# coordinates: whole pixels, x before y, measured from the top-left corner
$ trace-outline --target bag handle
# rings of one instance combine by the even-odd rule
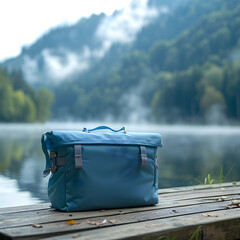
[[[98,126],[98,127],[91,129],[88,130],[87,128],[83,128],[82,132],[83,131],[84,132],[88,132],[89,133],[93,131],[100,130],[111,130],[113,132],[119,132],[124,131],[122,132],[126,133],[125,127],[120,128],[122,129],[116,130],[115,130],[107,126]]]

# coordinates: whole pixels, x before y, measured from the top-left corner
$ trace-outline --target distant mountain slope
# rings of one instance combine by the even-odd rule
[[[129,48],[128,53],[124,55],[116,67],[105,70],[106,66],[100,61],[90,69],[76,77],[70,84],[64,83],[56,90],[56,103],[54,109],[55,115],[58,119],[67,116],[84,120],[99,119],[97,120],[112,119],[126,121],[162,120],[169,121],[201,121],[208,118],[210,109],[217,105],[216,115],[230,117],[239,115],[237,108],[240,104],[233,99],[240,99],[236,92],[224,91],[224,86],[230,89],[234,86],[238,88],[238,79],[231,86],[227,76],[233,75],[239,76],[237,67],[227,65],[232,64],[230,60],[239,46],[240,39],[239,30],[240,3],[235,1],[215,0],[206,3],[200,0],[193,0],[187,4],[178,8],[171,14],[163,16],[163,22],[156,24],[153,29],[153,23],[145,27]],[[153,30],[144,36],[148,41],[148,46],[144,49],[139,43],[140,35],[149,28]],[[156,41],[152,40],[151,32],[158,31],[160,26],[164,36]],[[182,29],[179,34],[174,36],[168,29],[174,21],[177,29]],[[225,103],[233,102],[232,107]]]
[[[50,30],[32,45],[22,49],[22,53],[18,57],[6,61],[3,65],[5,67],[10,71],[15,70],[22,70],[28,82],[36,86],[50,86],[55,85],[55,81],[60,82],[72,74],[79,72],[88,67],[85,58],[90,60],[95,56],[89,56],[90,49],[97,48],[101,43],[98,39],[94,37],[98,25],[105,16],[103,13],[99,15],[93,15],[89,18],[84,18],[74,25],[66,26],[60,26]]]
[[[179,5],[182,4],[180,0],[174,0],[170,1],[162,0],[150,0],[148,5],[146,0],[134,0],[130,6],[120,11],[116,12],[111,16],[107,16],[104,14],[90,16],[92,17],[80,19],[76,24],[56,27],[50,30],[39,39],[35,43],[28,47],[24,47],[21,54],[17,57],[8,60],[2,64],[10,71],[15,70],[22,70],[27,81],[36,87],[41,86],[47,86],[52,87],[70,79],[74,79],[86,70],[90,69],[90,73],[94,69],[103,68],[107,65],[109,69],[117,65],[124,54],[129,51],[139,32],[143,28],[163,15],[174,9]]]
[[[8,60],[3,64],[9,69],[22,69],[28,82],[36,87],[43,86],[49,86],[55,93],[56,98],[53,108],[53,117],[59,119],[96,120],[141,121],[145,120],[168,121],[201,121],[208,118],[212,113],[211,109],[215,109],[224,118],[231,118],[236,119],[239,115],[240,97],[237,91],[240,77],[239,69],[236,62],[239,61],[240,35],[240,2],[235,0],[213,0],[209,1],[195,0],[134,0],[129,7],[110,16],[100,15],[94,15],[71,26],[62,26],[52,30],[30,47],[23,49],[22,54],[17,58]]]

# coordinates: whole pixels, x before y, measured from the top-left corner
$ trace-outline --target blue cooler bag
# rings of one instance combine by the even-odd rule
[[[157,147],[161,145],[161,135],[153,133],[126,133],[124,128],[117,131],[107,127],[103,126],[91,130],[84,129],[83,131],[53,131],[44,133],[41,140],[42,144],[42,148],[46,158],[46,167],[43,173],[45,177],[51,172],[48,185],[48,195],[53,208],[64,211],[77,211],[142,206],[158,204],[158,170]],[[101,129],[107,129],[113,132],[92,132]]]

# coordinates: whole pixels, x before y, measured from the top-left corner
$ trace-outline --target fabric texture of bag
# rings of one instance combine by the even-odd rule
[[[158,171],[157,148],[162,145],[160,134],[150,133],[126,133],[124,127],[118,131],[102,126],[92,130],[74,131],[53,131],[44,133],[41,140],[42,144],[42,148],[46,158],[46,166],[43,175],[46,176],[51,172],[48,184],[48,195],[53,208],[64,211],[77,211],[103,209],[153,205],[158,203]],[[105,129],[112,130],[112,132],[94,132],[94,130]]]

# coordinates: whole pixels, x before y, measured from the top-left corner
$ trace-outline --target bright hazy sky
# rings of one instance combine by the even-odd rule
[[[19,54],[22,46],[31,44],[39,37],[50,28],[63,23],[73,23],[82,17],[91,15],[93,13],[99,13],[103,12],[109,15],[113,13],[116,9],[121,9],[129,4],[132,0],[2,0],[0,3],[0,61],[1,61],[7,58],[15,56]]]

